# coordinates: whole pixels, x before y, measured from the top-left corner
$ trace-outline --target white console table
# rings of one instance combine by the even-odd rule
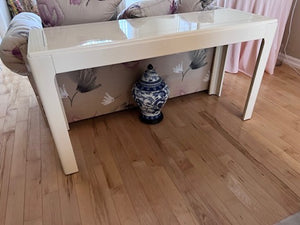
[[[203,48],[216,47],[209,93],[220,96],[221,92],[224,70],[224,64],[226,57],[227,45],[251,40],[262,39],[262,44],[256,65],[244,111],[243,120],[251,119],[253,110],[274,36],[277,25],[276,20],[231,9],[218,9],[212,11],[198,12],[134,19],[47,28],[40,30],[32,30],[29,35],[28,52],[28,59],[50,127],[65,174],[76,173],[78,169],[68,131],[68,125],[60,96],[58,90],[55,77],[59,73],[119,63],[183,52]]]

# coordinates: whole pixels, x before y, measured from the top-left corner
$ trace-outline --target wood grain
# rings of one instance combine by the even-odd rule
[[[140,123],[137,108],[71,124],[70,134],[80,172],[69,176],[63,174],[50,131],[45,122],[27,78],[21,77],[4,68],[1,72],[0,111],[0,224],[7,225],[182,225],[241,225],[272,225],[293,214],[300,211],[300,88],[300,78],[288,66],[284,65],[275,69],[275,76],[265,75],[252,120],[243,122],[240,118],[250,79],[242,74],[236,75],[226,74],[224,82],[223,92],[220,98],[198,93],[169,100],[164,108],[165,119],[159,124],[153,126]]]

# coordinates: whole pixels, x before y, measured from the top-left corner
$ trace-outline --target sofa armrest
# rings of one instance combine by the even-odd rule
[[[27,51],[27,46],[29,31],[32,29],[42,29],[42,24],[41,20],[39,16],[33,13],[28,12],[24,12],[15,16],[10,23],[7,31],[1,43],[0,48],[0,57],[2,61],[8,68],[17,73],[21,75],[27,75],[28,71],[26,63]]]

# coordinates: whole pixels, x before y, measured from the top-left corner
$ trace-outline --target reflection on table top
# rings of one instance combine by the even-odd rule
[[[203,32],[218,29],[225,29],[238,25],[243,26],[252,23],[270,23],[275,21],[271,19],[261,16],[230,9],[225,9],[221,8],[216,10],[200,12],[196,12],[144,18],[122,20],[94,23],[46,28],[44,30],[44,47],[30,52],[41,51],[45,51],[72,48],[86,48],[104,45],[116,44],[122,42],[129,42],[138,39],[152,39],[170,35],[180,34],[184,35],[185,32]]]

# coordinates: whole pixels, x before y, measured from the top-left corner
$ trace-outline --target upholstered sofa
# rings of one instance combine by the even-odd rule
[[[208,88],[214,49],[203,49],[194,51],[161,57],[103,67],[95,68],[60,74],[56,76],[59,89],[64,106],[68,121],[72,122],[125,109],[134,105],[131,93],[132,86],[141,75],[148,64],[152,64],[158,73],[166,82],[170,89],[170,97],[174,97],[205,90]],[[30,69],[26,62],[27,44],[29,30],[44,27],[96,22],[119,19],[133,19],[133,18],[203,10],[209,10],[214,7],[214,0],[147,0],[134,2],[129,0],[125,1],[115,0],[37,0],[37,6],[31,1],[17,1],[21,5],[30,2],[24,9],[30,13],[20,13],[11,0],[9,6],[14,17],[0,46],[0,57],[4,64],[18,74],[30,76]],[[30,80],[34,88],[34,80]]]

